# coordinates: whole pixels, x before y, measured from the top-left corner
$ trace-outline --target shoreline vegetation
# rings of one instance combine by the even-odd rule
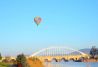
[[[25,55],[22,54],[18,55],[18,56],[15,61],[11,62],[12,61],[6,61],[0,62],[0,67],[44,67],[43,62],[41,62],[38,58],[32,57],[34,58],[26,58]]]
[[[27,61],[30,66],[31,67],[44,67],[43,63],[38,59],[36,58],[30,58],[28,59],[27,60]]]

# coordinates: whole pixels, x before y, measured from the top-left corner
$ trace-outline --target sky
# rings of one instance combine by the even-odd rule
[[[98,0],[0,0],[0,52],[3,53],[1,54],[6,56],[9,55],[16,55],[20,53],[31,54],[36,51],[47,47],[56,46],[66,46],[74,49],[91,48],[89,47],[94,46],[98,47]],[[40,16],[42,19],[42,21],[39,26],[36,25],[33,18],[37,16]]]

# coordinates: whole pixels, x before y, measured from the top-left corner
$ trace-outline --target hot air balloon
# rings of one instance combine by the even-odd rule
[[[42,21],[41,17],[37,16],[34,18],[34,20],[37,25],[38,26],[41,22]]]

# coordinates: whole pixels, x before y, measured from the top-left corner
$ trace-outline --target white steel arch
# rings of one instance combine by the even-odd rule
[[[78,52],[84,56],[86,55],[86,54],[78,50],[73,49],[68,47],[48,47],[50,48],[45,48],[34,53],[29,57],[33,57],[41,53],[42,52],[47,51],[45,50],[56,49],[67,49]]]

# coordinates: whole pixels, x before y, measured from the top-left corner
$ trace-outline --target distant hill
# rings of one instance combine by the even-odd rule
[[[86,49],[81,49],[78,51],[84,52],[82,53],[89,54],[90,53],[90,49],[88,48],[84,48]],[[73,55],[79,55],[80,53],[76,51],[75,51],[69,54]]]
[[[79,51],[83,52],[84,53],[89,54],[90,53],[90,49],[88,48],[84,48],[86,49],[80,49]]]

